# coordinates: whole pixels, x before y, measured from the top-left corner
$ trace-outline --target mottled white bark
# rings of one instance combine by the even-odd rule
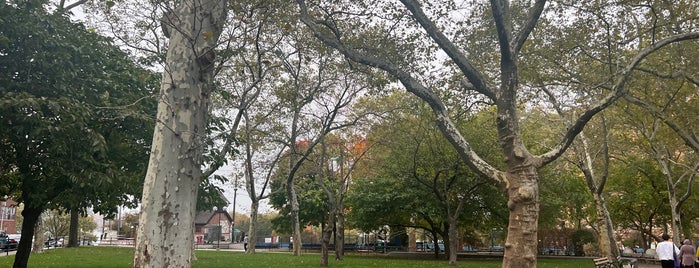
[[[191,267],[193,231],[197,191],[202,174],[201,169],[204,137],[208,113],[215,55],[213,50],[223,27],[227,14],[226,0],[202,0],[200,1],[176,1],[169,20],[164,22],[170,30],[170,40],[160,92],[156,122],[149,164],[145,179],[133,267]]]

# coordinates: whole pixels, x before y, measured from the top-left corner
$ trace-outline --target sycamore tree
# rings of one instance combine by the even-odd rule
[[[579,90],[579,94],[569,94],[570,98],[576,99],[573,103],[561,99],[551,102],[551,107],[560,115],[553,120],[574,120],[573,116],[566,116],[565,110],[579,110],[590,106],[585,96],[602,94],[611,88],[605,85],[605,77],[613,77],[619,70],[618,56],[613,52],[620,49],[629,50],[633,47],[642,47],[647,43],[654,43],[661,38],[657,33],[674,34],[694,30],[696,23],[693,12],[695,4],[683,1],[671,5],[661,4],[650,6],[619,6],[592,5],[590,9],[585,5],[572,5],[579,11],[571,24],[545,24],[539,27],[561,32],[567,38],[548,41],[553,47],[573,48],[569,51],[558,49],[548,53],[539,53],[527,60],[528,64],[540,66],[555,66],[549,71],[537,73],[530,83],[534,85],[544,85],[574,83]],[[639,134],[652,144],[660,135],[669,140],[673,138],[657,126],[660,120],[651,128],[652,123],[624,101],[610,111],[590,122],[573,147],[572,158],[578,158],[572,162],[583,172],[590,192],[594,198],[598,215],[594,225],[599,231],[602,254],[610,257],[619,255],[613,233],[615,229],[606,207],[605,186],[609,178],[610,160],[629,147],[623,148]],[[623,99],[634,101],[642,99],[662,108],[667,116],[678,118],[678,111],[693,110],[694,105],[684,97],[691,93],[696,84],[692,75],[696,65],[689,53],[697,48],[696,42],[684,42],[656,52],[647,57],[627,85],[629,92]],[[691,188],[677,187],[692,184],[690,172],[683,176],[677,176],[676,180],[668,179],[668,196],[669,206],[674,211],[673,232],[675,240],[679,240],[680,206],[690,196]],[[595,28],[607,33],[593,40],[587,39],[578,32],[592,32]],[[691,125],[693,116],[680,115],[678,121],[686,134],[685,125]],[[659,159],[659,165],[664,166],[662,159],[672,159],[656,147],[650,149]],[[686,151],[680,143],[665,147],[670,151]],[[547,96],[556,96],[554,92],[541,87]],[[693,155],[682,155],[675,158],[693,159]],[[689,167],[684,170],[691,170],[692,163],[681,163]],[[623,16],[607,17],[615,12]],[[674,173],[668,167],[664,174]],[[575,56],[580,53],[588,55],[584,57]],[[595,20],[585,19],[588,17],[600,18]],[[580,27],[583,25],[595,25],[592,27]]]
[[[302,22],[314,32],[315,36],[353,61],[380,69],[391,75],[408,91],[419,97],[431,107],[440,130],[470,167],[503,187],[508,195],[509,221],[502,267],[536,267],[537,226],[539,211],[539,170],[561,156],[590,120],[628,92],[627,83],[646,57],[656,51],[670,44],[699,38],[699,33],[687,31],[676,32],[654,27],[652,20],[642,20],[643,33],[624,35],[627,31],[625,21],[614,19],[638,12],[632,4],[612,2],[569,3],[565,2],[491,0],[490,4],[469,2],[403,0],[398,3],[380,3],[361,1],[337,3],[297,0]],[[566,38],[563,34],[572,29],[587,40],[616,40],[603,50],[581,50],[580,57],[598,59],[600,55],[607,54],[608,61],[600,61],[599,65],[616,70],[599,78],[599,83],[584,86],[599,89],[594,95],[585,95],[586,103],[580,111],[567,111],[576,114],[562,135],[549,138],[544,150],[532,152],[526,144],[520,124],[521,108],[548,101],[541,98],[526,83],[529,75],[551,70],[539,65],[528,65],[526,59],[553,49],[576,51],[577,44],[566,47],[551,47],[551,41]],[[435,92],[435,83],[428,82],[444,77],[452,78],[452,83],[442,84],[463,99],[463,103],[482,101],[496,108],[495,126],[497,130],[502,162],[487,161],[473,149],[469,139],[470,133],[461,131],[453,122],[454,116],[449,109],[454,103],[447,102]],[[580,87],[574,79],[568,83],[540,84],[561,93],[554,96],[564,101]],[[580,10],[606,10],[597,16],[569,17]],[[575,25],[569,29],[550,30],[537,28],[545,24]],[[610,31],[593,27],[591,22],[603,21],[613,26]],[[445,71],[435,76],[434,68]],[[582,61],[571,61],[571,64],[587,64]],[[435,61],[443,65],[428,66]],[[645,39],[652,34],[653,39]]]
[[[166,12],[161,24],[169,39],[160,91],[158,95],[158,107],[149,163],[144,182],[141,215],[139,219],[138,232],[133,267],[190,267],[194,242],[192,237],[198,187],[201,181],[204,145],[210,105],[216,55],[215,48],[227,17],[227,1],[177,1],[171,5],[165,2],[161,3]]]
[[[306,164],[320,167],[328,161],[309,158],[312,154],[317,153],[318,146],[323,143],[327,136],[338,131],[354,126],[364,115],[351,113],[352,105],[363,92],[371,86],[371,76],[365,73],[366,69],[356,68],[347,62],[337,53],[324,47],[311,37],[310,33],[303,28],[297,30],[284,41],[284,50],[278,54],[289,56],[279,57],[281,65],[279,79],[267,101],[278,103],[273,115],[278,115],[274,120],[275,124],[268,133],[274,135],[269,139],[279,147],[285,149],[278,155],[285,158],[277,163],[285,168],[275,170],[275,176],[283,178],[281,186],[285,190],[290,214],[294,240],[293,247],[295,256],[301,254],[301,240],[300,209],[295,180],[300,177],[298,174]]]

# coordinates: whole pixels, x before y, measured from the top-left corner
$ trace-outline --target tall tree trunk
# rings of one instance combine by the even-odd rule
[[[579,166],[584,175],[588,189],[592,195],[595,203],[597,217],[596,218],[596,224],[599,236],[598,243],[600,249],[603,256],[613,259],[620,255],[614,235],[614,227],[606,205],[606,201],[602,194],[608,177],[609,169],[608,133],[605,116],[601,115],[602,123],[603,143],[598,157],[602,157],[602,165],[594,163],[594,157],[591,153],[590,142],[588,137],[583,131],[578,136],[581,143],[581,147],[575,147],[576,152],[581,158]]]
[[[675,182],[673,175],[668,162],[669,155],[665,153],[665,150],[659,149],[652,145],[653,157],[655,158],[659,165],[667,186],[668,192],[668,198],[671,210],[671,229],[673,242],[677,245],[681,245],[682,238],[681,236],[682,232],[681,227],[681,205],[682,203],[678,197],[678,183]]]
[[[614,228],[608,210],[606,206],[606,202],[603,196],[599,193],[594,192],[593,197],[595,202],[597,215],[597,225],[599,233],[599,237],[598,241],[602,256],[605,256],[613,258],[620,255],[619,249],[616,244],[616,240],[614,236]]]
[[[344,255],[344,250],[345,238],[344,233],[345,229],[344,225],[345,221],[344,212],[344,204],[338,204],[337,214],[336,219],[336,227],[335,238],[336,236],[335,250],[336,260],[342,260]]]
[[[332,236],[335,216],[335,208],[332,202],[328,202],[328,212],[326,216],[326,221],[322,225],[322,232],[321,253],[321,257],[320,266],[327,267],[329,263],[329,243]],[[335,250],[337,250],[338,245],[335,243]]]
[[[31,252],[32,244],[35,231],[35,227],[43,210],[43,207],[32,207],[26,206],[21,213],[23,217],[21,236],[24,238],[19,241],[18,248],[15,257],[13,268],[26,268],[28,264],[29,257]],[[43,249],[43,241],[39,241],[41,242],[41,246]]]
[[[291,206],[291,221],[293,233],[293,256],[301,256],[301,246],[302,246],[300,225],[299,218],[299,205],[297,196],[295,190],[293,186],[293,181],[287,183],[287,194],[289,198],[289,202]]]
[[[227,16],[227,2],[222,0],[202,0],[200,1],[177,1],[171,13],[165,16],[162,22],[166,33],[170,39],[160,92],[156,122],[149,163],[145,179],[133,267],[191,267],[194,219],[196,207],[197,192],[202,173],[201,168],[213,76],[215,54],[214,50]]]
[[[532,166],[521,165],[515,168],[509,168],[507,173],[508,181],[511,183],[507,189],[508,195],[509,222],[502,267],[537,267],[537,235],[539,208],[539,188],[538,183],[539,177],[536,169]]]
[[[458,237],[458,232],[457,217],[453,215],[449,215],[449,222],[448,235],[445,239],[445,243],[446,249],[448,256],[449,265],[455,266],[457,263],[457,257]]]
[[[682,241],[681,218],[681,204],[673,191],[667,195],[669,195],[670,207],[671,207],[672,227],[671,225],[673,235],[672,236],[673,241],[676,245],[681,246]],[[674,187],[674,186],[670,186],[667,188]]]
[[[248,247],[246,253],[255,253],[255,245],[257,240],[256,233],[256,225],[258,220],[259,206],[259,202],[260,201],[256,200],[251,204],[250,223],[248,231]]]
[[[79,219],[79,215],[80,217],[78,210],[74,208],[71,208],[70,213],[70,217],[69,234],[67,247],[78,247],[79,245],[78,239]]]
[[[43,253],[44,251],[44,242],[46,241],[46,237],[43,230],[44,230],[43,221],[41,218],[41,213],[39,217],[37,220],[35,225],[34,226],[34,236],[33,240],[30,245],[31,245],[31,252],[34,253]]]

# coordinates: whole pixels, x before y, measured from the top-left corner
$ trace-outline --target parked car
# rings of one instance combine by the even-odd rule
[[[55,247],[63,247],[64,238],[56,239],[50,238],[44,243],[46,245],[44,246],[48,248]]]
[[[490,251],[504,251],[504,247],[501,245],[494,245],[489,248]]]
[[[0,232],[0,248],[3,252],[17,249],[18,244],[17,240],[10,238],[9,237],[6,233],[2,232]]]

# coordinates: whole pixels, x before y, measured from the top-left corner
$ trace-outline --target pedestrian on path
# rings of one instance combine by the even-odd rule
[[[662,239],[663,241],[659,243],[656,247],[657,258],[660,260],[662,268],[675,268],[674,264],[675,258],[679,253],[679,249],[672,243],[668,234],[663,234]]]
[[[681,267],[684,268],[693,268],[696,260],[695,249],[690,239],[685,239],[682,246],[680,248],[680,252],[678,256],[678,258],[681,262]]]
[[[244,248],[245,251],[247,251],[248,241],[248,237],[246,234],[243,240]]]

